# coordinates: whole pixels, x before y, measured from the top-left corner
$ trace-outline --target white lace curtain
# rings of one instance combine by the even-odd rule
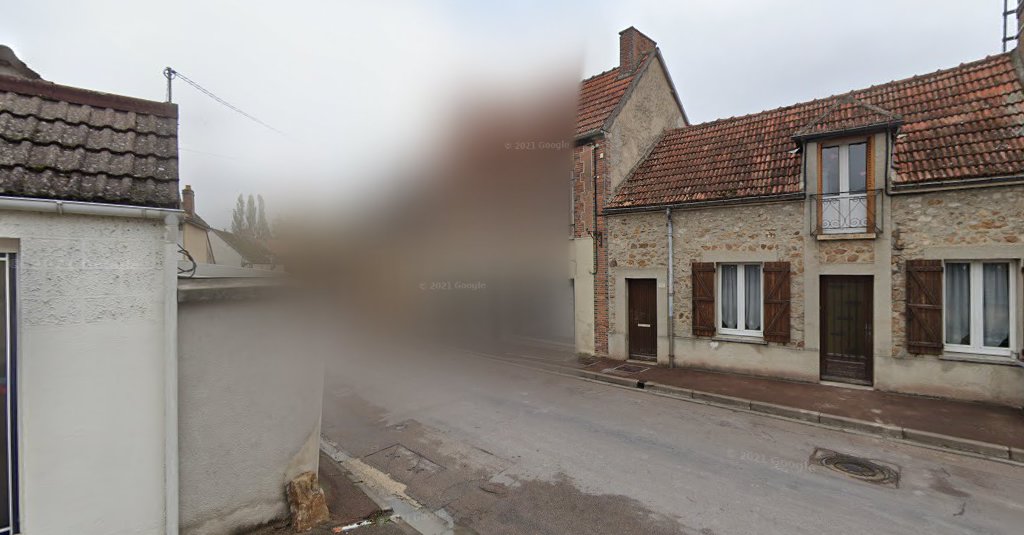
[[[737,265],[723,265],[721,268],[721,291],[722,297],[721,318],[722,328],[734,329],[737,327],[738,289]]]
[[[946,277],[946,294],[945,298],[946,304],[946,343],[964,345],[970,345],[970,264],[964,263],[947,263],[945,267]]]
[[[995,263],[991,264],[984,264],[983,273],[983,291],[984,345],[990,347],[1009,347],[1009,280],[1008,265],[1004,263]]]
[[[746,329],[751,330],[760,330],[761,326],[761,281],[760,266],[756,265],[744,265],[745,299],[745,319]]]

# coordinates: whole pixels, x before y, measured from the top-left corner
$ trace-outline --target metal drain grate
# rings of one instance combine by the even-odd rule
[[[855,479],[873,484],[898,488],[900,474],[899,467],[874,460],[866,459],[821,448],[815,448],[809,462],[810,466],[820,466]]]
[[[648,370],[650,368],[642,366],[630,364],[623,364],[618,366],[604,370],[604,372],[608,373],[612,373],[625,374],[629,375],[641,373]]]

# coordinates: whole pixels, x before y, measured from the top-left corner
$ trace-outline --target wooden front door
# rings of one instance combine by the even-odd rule
[[[630,358],[642,360],[656,360],[657,352],[657,310],[656,279],[627,279],[628,309],[628,350]]]
[[[873,279],[869,276],[821,276],[821,324],[820,375],[822,380],[833,381],[865,385],[871,385],[873,377],[872,298]]]

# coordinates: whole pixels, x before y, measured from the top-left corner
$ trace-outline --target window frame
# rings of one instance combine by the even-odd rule
[[[715,264],[715,318],[716,332],[723,335],[763,339],[765,319],[764,312],[764,262],[720,262]],[[730,329],[722,326],[722,310],[724,302],[722,295],[722,266],[737,266],[737,326],[745,325],[746,311],[744,306],[746,291],[745,272],[746,266],[759,266],[760,288],[761,295],[758,304],[760,311],[761,324],[759,329],[753,330],[742,328]]]
[[[1017,302],[1017,278],[1016,274],[1017,264],[1014,260],[1004,259],[943,259],[942,286],[942,331],[943,353],[958,355],[978,355],[1013,360],[1017,352]],[[984,293],[983,270],[984,264],[1007,264],[1008,275],[1009,311],[1009,343],[1007,348],[984,346],[984,306],[983,297]],[[947,264],[968,264],[970,268],[970,331],[971,345],[946,343],[946,334],[948,302],[946,298],[947,272]]]
[[[20,507],[18,429],[19,424],[17,399],[18,395],[17,380],[17,290],[16,286],[17,254],[0,251],[0,285],[4,286],[4,298],[0,305],[4,309],[5,331],[5,339],[0,343],[4,343],[6,358],[3,364],[6,368],[7,382],[5,386],[7,402],[6,416],[8,425],[7,435],[1,438],[7,441],[8,454],[7,459],[8,481],[0,482],[8,487],[8,503],[2,504],[8,508],[10,524],[6,526],[0,526],[0,535],[20,533]]]
[[[874,185],[872,179],[872,143],[871,136],[839,139],[827,142],[823,140],[818,142],[817,213],[819,233],[826,235],[859,234],[872,232],[873,208],[872,198]],[[850,226],[826,229],[824,225],[824,212],[826,200],[839,202],[841,212],[844,205],[848,207],[851,201],[864,197],[865,211],[865,225],[856,227]],[[850,190],[849,163],[849,151],[850,145],[865,144],[865,182],[863,191],[855,192]],[[836,148],[838,152],[838,174],[837,178],[839,191],[832,193],[824,193],[824,155],[825,149]],[[845,189],[843,187],[844,176],[846,180]]]

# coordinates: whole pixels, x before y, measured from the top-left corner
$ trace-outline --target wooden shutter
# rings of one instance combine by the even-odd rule
[[[867,214],[866,232],[871,233],[876,232],[875,220],[876,200],[875,183],[874,140],[874,136],[870,135],[867,139],[866,150],[866,173],[865,182],[866,188]]]
[[[693,305],[692,324],[694,336],[713,336],[715,332],[715,263],[705,263],[693,262],[692,267],[692,297]]]
[[[764,339],[769,342],[786,343],[790,342],[790,318],[791,314],[790,295],[790,262],[766,262],[763,267],[764,281],[765,290],[763,295],[765,320],[764,327]]]
[[[907,343],[909,352],[920,354],[942,354],[942,276],[943,268],[941,260],[910,260],[906,262]]]

